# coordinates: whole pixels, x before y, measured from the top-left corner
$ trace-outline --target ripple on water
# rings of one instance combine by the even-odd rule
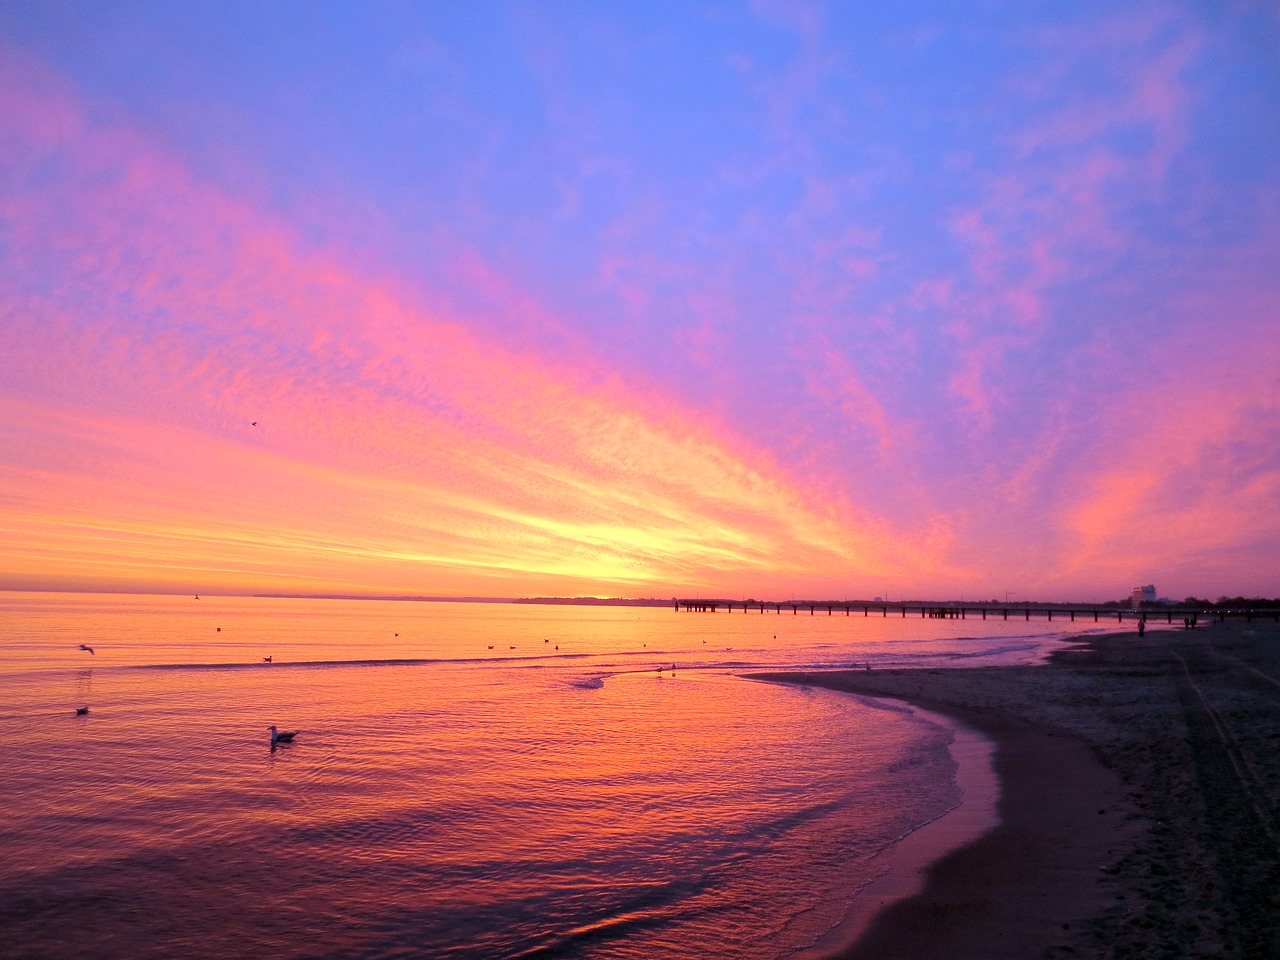
[[[843,898],[889,842],[956,802],[946,733],[904,711],[877,710],[834,694],[744,682],[681,668],[675,678],[635,669],[635,658],[657,659],[651,650],[526,669],[509,663],[414,661],[298,669],[137,670],[38,670],[17,681],[0,737],[6,762],[0,768],[0,924],[37,956],[393,956],[431,951],[431,956],[774,957],[838,918]],[[700,639],[667,638],[692,663],[710,664]],[[268,723],[300,730],[297,743],[269,750]],[[66,701],[91,698],[93,713],[78,720],[60,715]],[[836,649],[806,653],[810,661],[842,659]],[[556,642],[582,644],[564,627]]]

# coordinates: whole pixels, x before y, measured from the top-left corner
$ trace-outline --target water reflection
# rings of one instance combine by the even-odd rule
[[[632,617],[627,610],[528,609],[515,606],[148,598],[33,598],[0,597],[8,629],[0,638],[0,756],[0,928],[36,956],[157,957],[434,955],[460,960],[517,956],[527,950],[615,959],[776,957],[822,933],[887,845],[956,801],[947,734],[905,713],[876,710],[833,694],[749,683],[729,676],[733,666],[938,665],[951,656],[1028,657],[1039,640],[1014,634],[968,641],[942,635],[954,624],[885,624],[802,618],[782,625],[765,617]],[[85,705],[94,711],[74,735],[50,720]],[[105,653],[94,670],[75,645],[83,637]]]

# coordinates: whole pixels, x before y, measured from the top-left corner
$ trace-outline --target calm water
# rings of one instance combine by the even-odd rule
[[[959,802],[948,728],[930,718],[826,692],[759,683],[734,676],[754,669],[1027,662],[1060,636],[1061,624],[750,614],[687,614],[668,609],[228,598],[0,595],[0,954],[16,957],[409,957],[776,958],[810,946],[846,915],[857,889],[883,871],[892,844]],[[266,726],[300,731],[296,743],[270,748]]]

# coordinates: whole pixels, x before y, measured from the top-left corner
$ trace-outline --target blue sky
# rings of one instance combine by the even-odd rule
[[[1151,580],[1171,595],[1278,591],[1277,332],[1280,171],[1280,19],[1262,4],[662,4],[47,4],[0,7],[5,77],[0,306],[10,370],[2,376],[0,524],[13,542],[0,573],[22,587],[233,590],[334,584],[350,590],[521,593],[812,592],[1109,597]],[[266,511],[219,500],[172,507],[209,483],[187,448],[226,444],[258,480]],[[348,491],[385,482],[384,469],[401,483],[372,506],[346,507]],[[81,430],[119,432],[110,452],[80,463]],[[142,454],[148,430],[180,430],[172,455]],[[278,434],[242,433],[269,397]],[[360,445],[336,430],[346,421],[378,424]]]

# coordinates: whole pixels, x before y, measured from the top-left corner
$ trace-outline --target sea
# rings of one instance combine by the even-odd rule
[[[19,958],[749,958],[814,957],[860,909],[859,895],[888,870],[900,843],[963,804],[953,724],[902,704],[746,678],[755,671],[950,667],[1034,662],[1081,631],[1048,621],[944,620],[800,612],[686,612],[667,607],[261,598],[0,593],[0,956]],[[296,737],[273,745],[269,725]]]

